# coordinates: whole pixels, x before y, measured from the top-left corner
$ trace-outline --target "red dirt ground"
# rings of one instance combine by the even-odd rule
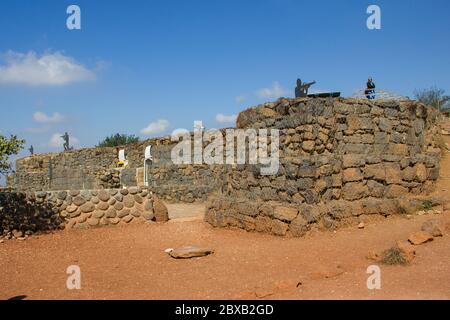
[[[415,216],[409,220],[401,215],[366,224],[364,230],[353,227],[340,229],[336,232],[316,232],[303,238],[283,238],[237,230],[215,229],[196,217],[200,206],[169,206],[175,217],[183,217],[182,210],[192,210],[183,219],[176,219],[166,224],[149,224],[87,230],[63,231],[51,234],[32,237],[24,241],[6,241],[0,244],[0,300],[22,295],[29,299],[374,299],[450,299],[450,234],[418,247],[416,257],[409,266],[381,266],[381,290],[367,290],[367,267],[376,263],[366,258],[368,252],[388,249],[398,240],[405,240],[414,232],[419,230],[423,222],[431,218],[438,218],[450,224],[450,210],[438,215]],[[215,250],[214,255],[188,260],[174,260],[163,250],[186,245],[208,246]],[[450,154],[446,153],[441,165],[441,178],[437,186],[436,194],[450,198]],[[67,290],[66,285],[67,275],[66,270],[69,265],[78,265],[81,269],[81,290]]]

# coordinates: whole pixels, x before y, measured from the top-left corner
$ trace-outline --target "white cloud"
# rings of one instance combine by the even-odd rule
[[[272,98],[274,99],[279,98],[287,94],[287,91],[283,88],[282,88],[278,82],[274,82],[271,88],[263,88],[257,91],[257,93],[258,97],[263,98]]]
[[[221,113],[220,113],[216,115],[216,122],[221,123],[232,123],[236,122],[237,116],[238,115],[225,115]]]
[[[36,122],[43,123],[60,123],[64,121],[65,119],[65,117],[61,114],[57,112],[54,113],[50,116],[43,112],[37,112],[33,114],[33,118]]]
[[[48,144],[49,147],[54,148],[63,148],[64,142],[63,137],[62,139],[63,134],[59,133],[56,133],[52,135]],[[69,143],[71,147],[78,147],[80,143],[78,138],[77,138],[73,136],[69,135]]]
[[[162,119],[157,120],[157,121],[149,123],[149,125],[141,130],[140,133],[146,135],[150,135],[154,134],[161,133],[167,130],[170,124],[169,125],[169,121]]]
[[[244,95],[240,95],[236,97],[235,98],[236,103],[241,104],[239,103],[243,103],[246,99],[246,96]]]
[[[42,125],[44,126],[28,128],[25,130],[30,133],[37,134],[48,132],[50,130],[50,126],[46,125]]]
[[[18,53],[10,51],[4,56],[5,64],[0,66],[0,83],[9,84],[23,84],[33,86],[61,86],[76,82],[94,80],[95,74],[82,65],[77,62],[72,58],[64,55],[58,52],[54,53],[47,53],[39,56],[34,52],[22,53]]]

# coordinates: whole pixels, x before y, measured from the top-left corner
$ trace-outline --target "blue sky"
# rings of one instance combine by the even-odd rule
[[[128,1],[78,0],[1,0],[0,8],[0,134],[14,133],[27,140],[27,147],[33,143],[36,152],[60,151],[59,134],[68,131],[79,148],[93,146],[104,137],[115,132],[134,134],[144,138],[167,134],[177,128],[192,128],[194,120],[202,120],[206,127],[230,127],[233,116],[247,107],[275,99],[279,96],[292,96],[296,78],[317,82],[316,90],[341,91],[344,96],[350,96],[356,89],[362,89],[368,76],[373,75],[378,88],[411,97],[415,88],[425,88],[436,85],[450,92],[450,41],[450,2],[446,0],[347,1],[253,0]],[[371,3],[381,6],[382,30],[368,30],[366,26],[367,8]],[[66,26],[66,9],[71,3],[81,7],[81,30],[68,30]]]

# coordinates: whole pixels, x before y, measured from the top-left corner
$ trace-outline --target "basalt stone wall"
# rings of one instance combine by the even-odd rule
[[[280,167],[277,175],[261,176],[259,165],[247,165],[237,166],[228,173],[225,195],[210,202],[207,209],[206,220],[216,226],[238,226],[249,230],[268,231],[277,234],[291,233],[299,236],[302,232],[293,230],[299,226],[304,230],[317,223],[332,226],[363,214],[391,214],[397,206],[394,199],[429,192],[439,175],[439,163],[441,151],[437,146],[434,138],[439,134],[434,122],[436,117],[434,110],[414,101],[373,101],[346,99],[282,99],[246,110],[239,115],[236,127],[244,129],[274,128],[280,130]]]
[[[10,237],[12,235],[18,237],[39,232],[61,229],[80,229],[104,226],[111,226],[136,222],[154,221],[163,222],[168,220],[167,210],[156,210],[156,204],[159,200],[148,190],[136,187],[124,189],[79,190],[61,191],[15,192],[6,192],[0,193],[0,236]]]
[[[114,187],[114,183],[107,178],[110,173],[116,166],[118,160],[115,148],[96,148],[94,149],[83,149],[59,153],[45,154],[39,154],[17,160],[16,163],[16,171],[12,178],[13,187],[20,191],[28,191],[57,190],[96,189],[105,186],[110,187]]]
[[[151,167],[149,171],[150,176],[148,188],[163,198],[169,201],[194,202],[196,200],[206,201],[211,194],[217,194],[222,193],[226,185],[226,173],[227,167],[222,165],[176,165],[172,164],[161,167]]]
[[[357,224],[366,221],[395,214],[409,214],[424,209],[424,199],[404,196],[394,199],[386,199],[370,197],[354,201],[336,200],[314,204],[301,203],[301,204],[272,201],[250,200],[246,198],[234,198],[219,196],[208,201],[205,216],[205,220],[216,227],[231,227],[244,229],[248,231],[254,231],[268,233],[279,236],[289,235],[296,237],[301,237],[311,230],[333,230],[341,226]],[[434,204],[439,205],[439,201],[426,199]]]
[[[149,165],[149,189],[160,197],[170,201],[192,202],[196,200],[206,200],[209,194],[222,190],[225,181],[224,166],[192,165],[173,165],[171,158],[171,150],[177,142],[171,141],[170,137],[162,137],[147,140],[121,147],[113,148],[100,148],[84,149],[52,154],[39,154],[21,159],[16,162],[16,172],[13,177],[11,186],[20,191],[72,190],[107,189],[143,185],[144,150],[146,146],[151,145],[153,161]],[[125,149],[128,166],[124,168],[117,168],[118,149]]]
[[[144,149],[151,144],[152,161],[149,165],[148,176],[149,179],[147,188],[162,198],[168,201],[183,202],[205,201],[209,195],[222,192],[226,184],[226,174],[230,167],[221,165],[189,164],[177,165],[172,162],[171,153],[173,148],[178,142],[172,141],[170,136],[155,138],[125,146],[128,167],[120,170],[120,179],[121,185],[126,186],[142,185],[139,179],[143,180]],[[191,163],[193,163],[194,153],[192,144],[191,153]],[[193,139],[193,132],[190,133],[191,139]],[[203,145],[206,146],[208,142],[204,141]]]
[[[128,168],[116,169],[118,148],[99,148],[78,150],[56,154],[37,155],[18,160],[14,186],[18,190],[106,189],[142,185],[145,146],[151,145],[153,159],[149,168],[149,190],[169,201],[188,201],[203,200],[212,195],[224,195],[230,199],[242,199],[250,202],[259,201],[269,201],[295,205],[318,205],[335,201],[358,201],[366,199],[394,199],[398,197],[425,193],[431,189],[439,174],[440,150],[433,139],[438,135],[437,128],[433,125],[436,113],[422,104],[412,101],[374,101],[347,99],[327,99],[305,98],[301,99],[282,99],[240,112],[237,122],[237,129],[280,129],[280,166],[277,175],[262,176],[260,165],[176,165],[171,162],[171,151],[175,144],[169,137],[156,138],[125,146],[128,162]]]

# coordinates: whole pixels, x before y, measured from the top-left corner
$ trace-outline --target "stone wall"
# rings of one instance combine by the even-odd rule
[[[417,211],[424,210],[431,202],[434,207],[441,204],[438,199],[424,199],[404,196],[395,199],[367,198],[353,201],[341,200],[333,200],[316,204],[300,203],[302,204],[257,200],[250,201],[246,198],[233,198],[220,196],[212,199],[207,203],[205,220],[216,227],[227,227],[240,228],[249,231],[254,231],[268,233],[279,236],[289,235],[296,237],[301,237],[311,230],[333,230],[341,226],[354,225],[367,221],[396,214],[411,214]]]
[[[268,220],[288,231],[292,223],[303,217],[308,226],[321,222],[329,226],[348,218],[370,213],[390,214],[396,206],[395,200],[401,197],[415,196],[429,192],[439,175],[439,163],[441,152],[436,141],[440,134],[434,124],[437,115],[434,110],[414,101],[373,101],[337,98],[301,98],[297,99],[283,99],[251,108],[240,113],[237,120],[237,129],[280,129],[280,164],[278,173],[270,176],[261,175],[261,165],[174,165],[171,160],[171,150],[176,143],[168,137],[156,138],[125,146],[129,167],[122,169],[116,168],[118,148],[86,149],[57,154],[39,155],[18,160],[15,187],[19,190],[91,189],[142,185],[145,146],[152,145],[153,161],[150,166],[148,190],[167,200],[192,202],[213,196],[217,199],[210,202],[206,217],[207,221],[216,226],[250,224]],[[235,203],[247,203],[258,206],[270,202],[275,207],[294,207],[298,215],[291,220],[261,213],[259,206],[251,213]]]
[[[163,208],[161,201],[148,190],[137,187],[132,187],[125,189],[78,190],[62,191],[12,192],[0,192],[0,236],[12,237],[11,236],[19,237],[37,232],[42,232],[61,229],[81,229],[95,227],[116,225],[150,221],[163,222],[168,220],[168,213],[166,209],[154,209],[158,206]]]
[[[83,149],[59,153],[45,154],[39,154],[23,158],[16,161],[16,172],[13,177],[13,185],[17,190],[24,191],[32,190],[36,191],[49,190],[96,189],[101,187],[106,182],[102,180],[101,172],[112,170],[116,167],[117,160],[117,152],[115,148],[94,148],[92,149]]]
[[[169,201],[193,202],[196,200],[206,201],[209,195],[221,193],[226,183],[226,167],[221,165],[216,165],[212,166],[206,165],[176,165],[172,164],[161,167],[151,167],[149,171],[150,177],[148,188],[153,191],[161,197]]]
[[[16,165],[16,172],[13,177],[12,187],[19,191],[30,191],[99,189],[103,188],[110,189],[134,186],[143,186],[143,177],[144,153],[145,147],[151,145],[153,160],[149,168],[149,184],[148,189],[168,201],[192,202],[198,200],[206,200],[209,195],[222,189],[225,182],[225,168],[221,166],[195,165],[174,165],[171,160],[171,148],[178,142],[172,142],[169,136],[150,139],[118,148],[97,148],[76,150],[62,153],[39,154],[17,160]],[[118,149],[125,149],[128,166],[124,168],[117,168],[118,157]]]
[[[373,101],[346,99],[283,99],[243,111],[237,119],[237,128],[275,128],[280,130],[280,171],[274,176],[262,176],[258,165],[239,165],[229,172],[225,197],[219,197],[208,204],[206,220],[214,226],[231,226],[260,231],[270,229],[272,233],[301,235],[303,231],[293,230],[299,226],[304,230],[315,224],[320,223],[330,227],[345,219],[366,214],[391,214],[397,206],[394,200],[403,197],[422,194],[430,191],[439,175],[439,163],[441,151],[436,145],[437,129],[433,124],[436,114],[434,110],[414,101]]]

